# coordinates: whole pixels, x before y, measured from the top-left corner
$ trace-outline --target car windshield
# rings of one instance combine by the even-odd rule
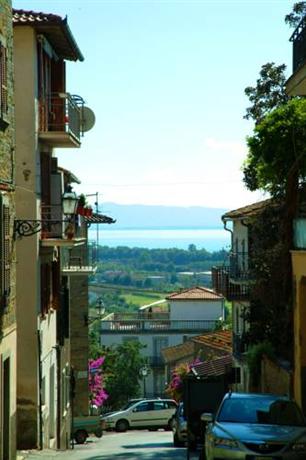
[[[285,425],[296,426],[305,426],[305,420],[298,406],[292,401],[279,399],[261,398],[229,398],[224,401],[217,417],[218,422],[248,423],[261,424]]]
[[[126,410],[133,405],[140,401],[141,400],[132,400],[128,401],[124,406],[122,406],[120,410],[122,411]]]

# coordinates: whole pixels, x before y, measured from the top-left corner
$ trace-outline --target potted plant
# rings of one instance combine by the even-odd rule
[[[84,210],[86,205],[86,198],[84,194],[82,194],[79,196],[77,210],[77,214],[85,216]]]

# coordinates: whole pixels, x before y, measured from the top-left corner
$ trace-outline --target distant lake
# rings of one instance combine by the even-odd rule
[[[99,245],[104,246],[115,247],[119,246],[136,247],[141,247],[150,249],[157,248],[174,248],[187,249],[190,244],[196,245],[197,249],[205,249],[210,252],[225,249],[229,249],[230,245],[230,233],[223,229],[191,228],[154,228],[116,229],[106,228],[106,225],[100,225],[99,232]],[[94,225],[89,231],[89,239],[96,240],[97,231]]]

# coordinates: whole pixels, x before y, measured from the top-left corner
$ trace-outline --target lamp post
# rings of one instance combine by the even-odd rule
[[[146,378],[148,374],[149,371],[147,366],[145,364],[140,370],[141,375],[143,379],[143,397],[146,398]]]
[[[94,321],[103,319],[102,318],[102,317],[105,313],[106,308],[105,307],[103,301],[101,297],[99,297],[96,302],[95,308],[97,315],[93,317],[89,317],[86,313],[86,315],[84,315],[84,324],[87,326],[93,323]]]
[[[62,213],[66,216],[66,220],[49,218],[43,219],[15,219],[14,224],[14,238],[18,237],[20,238],[33,235],[37,233],[42,230],[44,226],[49,225],[53,225],[61,223],[66,223],[71,225],[72,216],[76,213],[76,211],[78,200],[76,193],[72,191],[71,186],[67,186],[66,190],[62,196]]]

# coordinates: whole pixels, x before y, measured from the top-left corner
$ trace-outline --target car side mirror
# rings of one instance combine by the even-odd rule
[[[137,408],[135,408],[131,411],[133,412],[137,412]]]
[[[213,414],[209,413],[202,413],[201,416],[201,421],[208,423],[213,421]]]

